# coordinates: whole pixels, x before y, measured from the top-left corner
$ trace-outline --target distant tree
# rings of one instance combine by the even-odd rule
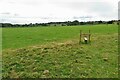
[[[113,24],[113,21],[108,21],[107,24]]]
[[[79,25],[79,21],[77,20],[76,20],[71,23],[74,25]]]
[[[27,25],[31,26],[29,27],[32,27],[34,25],[31,23]]]
[[[2,23],[0,23],[0,27],[2,27]]]
[[[87,24],[93,24],[93,21],[89,21],[87,22],[85,23]]]
[[[67,26],[71,26],[71,21],[67,21],[66,24]]]
[[[66,24],[61,24],[61,26],[66,26]]]
[[[119,22],[117,22],[117,25],[119,25]]]
[[[98,21],[98,24],[102,24],[104,22],[102,21]]]
[[[85,23],[84,22],[80,22],[80,25],[84,25]]]
[[[10,23],[2,23],[2,27],[11,27],[14,26]]]

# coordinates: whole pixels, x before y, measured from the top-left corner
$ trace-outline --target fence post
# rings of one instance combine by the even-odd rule
[[[81,43],[81,39],[82,33],[81,35],[82,31],[80,29],[80,37],[79,44]]]
[[[90,29],[89,32],[89,41],[90,43],[90,38],[91,34],[90,33]]]

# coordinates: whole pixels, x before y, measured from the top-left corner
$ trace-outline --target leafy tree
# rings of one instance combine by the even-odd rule
[[[77,20],[76,20],[71,23],[74,25],[79,25],[79,21]]]

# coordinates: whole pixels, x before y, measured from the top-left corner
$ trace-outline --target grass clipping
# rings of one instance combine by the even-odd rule
[[[76,40],[72,40],[61,43],[57,43],[53,42],[49,44],[44,45],[34,46],[26,48],[22,48],[14,50],[7,50],[3,51],[3,67],[2,74],[3,78],[117,78],[118,76],[118,65],[117,67],[118,62],[117,58],[118,54],[117,49],[117,34],[112,34],[114,35],[101,35],[97,37],[94,35],[92,36],[92,40],[91,44],[83,44],[79,45],[77,39]]]

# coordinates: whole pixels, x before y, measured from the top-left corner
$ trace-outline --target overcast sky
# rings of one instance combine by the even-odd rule
[[[13,24],[20,23],[18,24],[31,23],[51,22],[64,21],[71,21],[75,20],[84,21],[104,20],[109,20],[118,19],[118,1],[120,0],[0,0],[0,23],[4,22],[5,23],[15,23]]]

